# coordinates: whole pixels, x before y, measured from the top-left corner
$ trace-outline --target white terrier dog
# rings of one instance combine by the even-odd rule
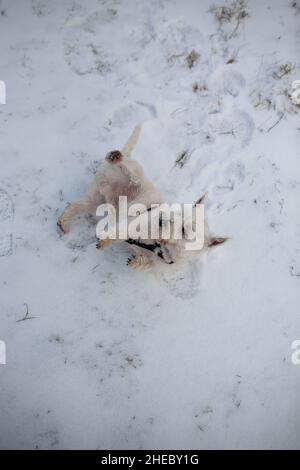
[[[98,207],[102,204],[109,204],[113,206],[118,217],[119,209],[119,199],[122,195],[127,197],[128,208],[134,204],[142,204],[146,207],[145,214],[151,210],[151,206],[164,204],[163,198],[160,192],[145,175],[141,165],[130,157],[140,135],[141,126],[137,126],[134,130],[128,141],[121,151],[117,150],[109,152],[106,156],[104,164],[96,174],[83,199],[77,202],[68,203],[63,213],[58,220],[57,224],[64,233],[69,233],[71,219],[77,215],[83,213],[95,215]],[[170,235],[169,239],[156,238],[138,239],[129,238],[125,240],[134,254],[127,262],[129,266],[138,269],[150,269],[159,260],[169,264],[183,257],[185,250],[185,228],[182,224],[182,239],[175,238],[173,228],[174,220],[170,220]],[[204,249],[226,242],[226,238],[209,235],[208,227],[205,221],[204,236]],[[96,244],[97,249],[103,249],[109,246],[115,241],[124,241],[101,237]],[[196,204],[204,203],[204,196],[198,200]],[[165,222],[160,216],[160,229]],[[190,220],[192,226],[195,220]]]

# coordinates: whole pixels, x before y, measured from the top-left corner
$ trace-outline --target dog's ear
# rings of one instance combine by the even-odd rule
[[[224,243],[230,238],[226,237],[211,237],[208,242],[208,245],[206,245],[210,248]]]
[[[198,204],[204,204],[206,201],[208,192],[207,194],[207,192],[203,194],[194,204],[195,207]]]

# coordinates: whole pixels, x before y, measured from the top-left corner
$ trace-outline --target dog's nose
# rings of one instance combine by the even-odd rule
[[[114,163],[120,161],[123,157],[122,153],[118,150],[114,150],[114,151],[109,152],[106,157],[106,160],[109,162]]]

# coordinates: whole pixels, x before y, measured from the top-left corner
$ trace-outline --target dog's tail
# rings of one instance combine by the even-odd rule
[[[134,148],[137,144],[141,130],[141,123],[134,128],[134,129],[132,133],[124,147],[123,147],[121,151],[124,156],[129,158]]]

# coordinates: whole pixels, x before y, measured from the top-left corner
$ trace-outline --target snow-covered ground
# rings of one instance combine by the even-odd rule
[[[92,449],[125,449],[300,448],[300,367],[291,363],[291,343],[300,337],[300,234],[299,211],[300,183],[300,110],[290,99],[292,81],[300,78],[300,0],[253,0],[227,3],[195,0],[1,0],[0,5],[0,79],[7,83],[7,105],[0,105],[0,340],[6,341],[7,365],[0,365],[0,448],[49,449],[77,448]],[[134,156],[171,202],[192,202],[208,190],[207,216],[214,233],[231,236],[231,241],[182,268],[164,267],[152,273],[138,273],[126,267],[126,245],[99,253],[95,248],[95,227],[90,220],[74,223],[72,233],[62,237],[55,224],[67,201],[80,199],[106,151],[121,147],[137,122],[144,125]]]

